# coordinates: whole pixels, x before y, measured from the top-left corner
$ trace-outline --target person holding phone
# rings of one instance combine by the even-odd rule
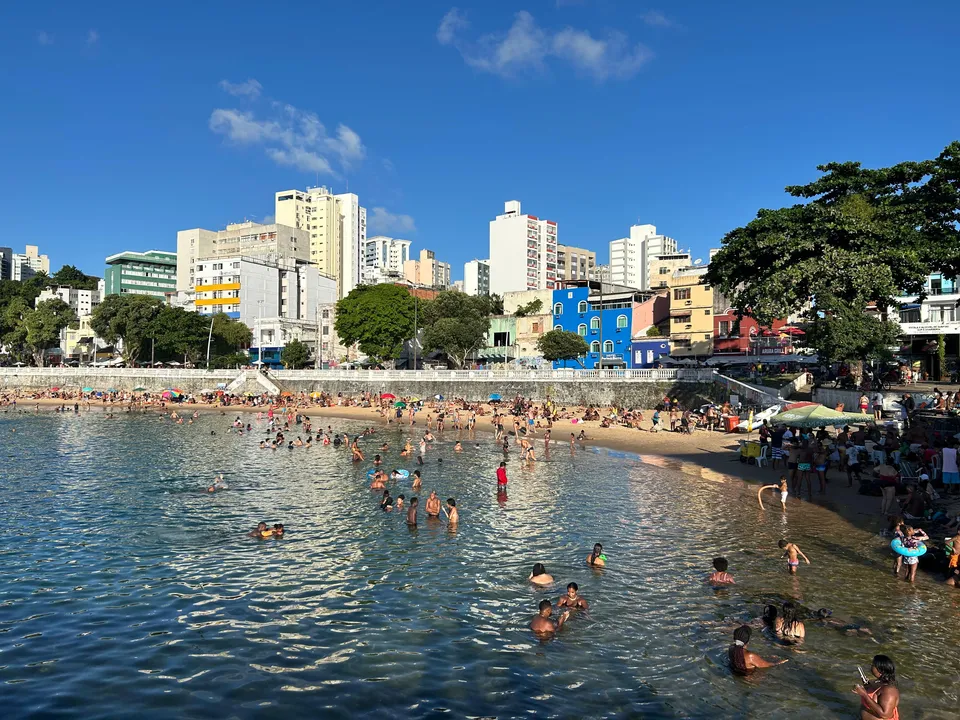
[[[861,669],[861,677],[864,681],[864,685],[856,685],[852,691],[860,696],[862,705],[860,715],[861,720],[899,720],[898,706],[900,697],[896,683],[895,664],[887,655],[878,655],[873,658],[871,669],[874,680],[867,682]]]

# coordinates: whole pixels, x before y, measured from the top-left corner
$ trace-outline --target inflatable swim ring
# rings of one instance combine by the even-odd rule
[[[369,478],[373,478],[380,468],[376,467],[377,468],[372,468],[367,471],[367,477]]]
[[[409,470],[403,469],[399,469],[392,472],[390,476],[400,479],[405,479],[409,478],[410,474]]]
[[[921,542],[918,548],[912,549],[904,548],[900,539],[896,538],[891,541],[891,548],[897,553],[906,557],[918,557],[924,555],[927,551],[926,545]]]

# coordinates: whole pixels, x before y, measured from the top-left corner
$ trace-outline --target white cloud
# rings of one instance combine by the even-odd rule
[[[279,165],[294,167],[302,171],[337,176],[330,159],[335,158],[342,168],[348,168],[352,162],[362,160],[366,151],[359,134],[341,123],[337,128],[335,135],[328,135],[325,126],[314,113],[300,110],[289,104],[273,103],[272,107],[276,111],[273,117],[259,118],[249,111],[226,108],[215,109],[209,118],[209,127],[215,133],[236,144],[263,146],[265,154]]]
[[[44,46],[48,46],[53,44],[54,40],[53,35],[45,31],[41,31],[37,33],[37,41],[40,45]]]
[[[454,7],[445,14],[437,31],[437,38],[441,45],[446,45],[452,44],[458,31],[468,27],[468,23],[464,14],[458,8]]]
[[[671,27],[676,24],[672,21],[666,15],[659,11],[655,10],[649,10],[641,15],[641,19],[648,25],[656,27]]]
[[[88,32],[86,41],[87,45],[93,45],[99,42],[100,37],[99,33],[95,30],[91,29]]]
[[[368,217],[368,226],[372,232],[383,233],[409,234],[416,231],[414,219],[410,215],[392,213],[382,207],[374,207]]]
[[[631,45],[624,34],[612,31],[604,38],[594,38],[588,31],[571,28],[555,31],[541,28],[529,12],[523,11],[517,13],[511,26],[505,33],[494,33],[483,35],[473,41],[463,39],[461,32],[469,28],[469,24],[463,12],[454,7],[444,17],[437,32],[438,41],[442,44],[455,47],[468,65],[477,69],[506,77],[512,77],[527,71],[542,71],[551,57],[569,63],[578,71],[593,76],[598,82],[612,77],[626,78],[636,74],[644,64],[652,58],[652,52],[642,44]]]
[[[247,81],[235,84],[225,80],[220,81],[219,86],[227,93],[234,96],[248,97],[254,100],[259,96],[263,86],[255,79],[248,79]]]

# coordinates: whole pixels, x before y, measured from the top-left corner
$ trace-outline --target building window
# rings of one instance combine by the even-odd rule
[[[555,303],[554,308],[554,315],[558,315],[556,316],[562,315],[563,308],[562,304],[558,302],[559,303]]]
[[[711,309],[705,309],[704,312],[705,315],[710,315],[711,313]]]
[[[600,326],[600,318],[597,316],[590,318],[590,330],[599,330]]]
[[[603,342],[603,350],[605,353],[609,353],[613,352],[614,348],[614,343],[609,340]]]
[[[948,305],[931,305],[929,311],[929,320],[932,322],[951,322],[956,320],[956,309],[954,305],[950,304]]]
[[[689,324],[691,321],[691,315],[685,315],[683,316],[677,316],[673,318],[674,324]]]
[[[691,288],[678,288],[674,290],[674,300],[687,300],[691,298]]]
[[[626,315],[619,315],[617,318],[617,329],[623,329],[628,327],[628,319]]]
[[[578,304],[578,308],[577,312],[580,313],[586,313],[587,311],[588,305],[586,301],[580,301]]]
[[[590,347],[590,351],[593,353],[599,353],[600,351],[600,343],[597,341],[595,341],[591,343]]]
[[[722,337],[727,337],[730,332],[730,321],[719,321],[719,327],[718,334]]]
[[[921,322],[920,311],[919,309],[900,310],[900,321],[906,323],[917,323]]]
[[[660,275],[664,275],[669,273],[671,268],[663,266],[660,266],[658,270]]]
[[[587,325],[582,323],[578,325],[578,331],[577,331],[580,336],[585,337],[587,334]]]

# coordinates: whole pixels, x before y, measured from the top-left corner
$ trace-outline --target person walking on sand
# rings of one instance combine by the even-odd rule
[[[805,562],[809,565],[810,561],[803,553],[799,546],[782,538],[778,543],[778,547],[785,551],[781,558],[787,558],[787,564],[789,568],[790,574],[796,574],[799,563],[799,557],[802,557]]]

